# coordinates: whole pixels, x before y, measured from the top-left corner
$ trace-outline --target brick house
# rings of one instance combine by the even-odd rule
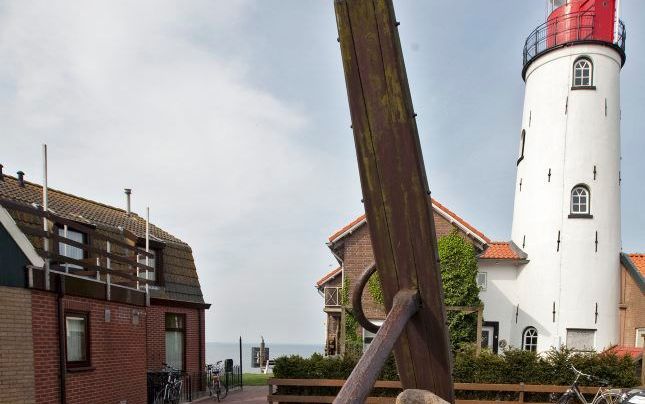
[[[525,337],[525,330],[517,330],[517,321],[524,314],[517,303],[517,276],[530,257],[519,247],[512,242],[499,242],[493,241],[458,215],[433,199],[432,203],[437,238],[449,234],[455,230],[473,245],[477,254],[478,268],[477,281],[480,287],[480,298],[484,305],[482,331],[482,345],[497,353],[499,349],[511,346],[535,350],[534,340]],[[341,289],[344,284],[354,285],[360,274],[374,261],[368,225],[365,216],[361,215],[330,236],[327,245],[340,266],[319,279],[315,286],[324,299],[324,310],[327,315],[326,338],[326,352],[331,355],[343,352],[344,335],[341,303]],[[638,358],[642,356],[643,336],[645,329],[645,255],[621,254],[622,276],[620,316],[621,320],[621,340],[616,342],[614,348],[635,348],[628,351]],[[365,291],[363,295],[363,308],[367,318],[377,325],[385,319],[384,308],[373,299],[369,292]],[[365,344],[369,343],[374,336],[368,331],[361,329]]]
[[[148,251],[146,253],[146,220],[134,213],[51,189],[48,193],[49,213],[43,213],[43,191],[41,186],[2,174],[0,170],[0,325],[0,367],[1,403],[147,403],[147,372],[160,370],[164,361],[198,378],[205,365],[205,331],[204,312],[210,307],[204,301],[191,249],[186,243],[154,225],[149,224]],[[43,231],[44,217],[47,221],[47,231]]]

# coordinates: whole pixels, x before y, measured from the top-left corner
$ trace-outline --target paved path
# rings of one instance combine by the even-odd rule
[[[266,404],[267,402],[268,386],[250,386],[246,387],[245,386],[243,391],[231,391],[225,399],[220,403],[225,404],[233,403],[256,404]],[[200,404],[212,403],[217,401],[206,397],[203,401],[199,400]]]

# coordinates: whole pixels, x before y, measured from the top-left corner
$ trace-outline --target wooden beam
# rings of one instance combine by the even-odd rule
[[[391,310],[394,296],[402,289],[418,289],[422,304],[421,310],[409,322],[394,349],[398,369],[404,388],[416,388],[431,391],[450,403],[454,401],[449,344],[438,259],[434,221],[429,190],[401,48],[392,0],[335,0],[335,8],[365,209],[386,309]]]

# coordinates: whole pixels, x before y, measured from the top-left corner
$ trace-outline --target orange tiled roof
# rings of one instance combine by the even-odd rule
[[[522,255],[520,251],[509,242],[490,242],[487,249],[481,254],[479,256],[480,259],[487,259],[510,260],[519,260],[527,258]]]
[[[645,254],[628,254],[629,257],[641,274],[645,277]]]
[[[606,351],[616,354],[618,356],[630,356],[635,359],[639,359],[643,354],[643,348],[634,347],[618,346],[614,346]]]
[[[473,226],[462,218],[440,203],[436,199],[432,198],[433,208],[441,210],[463,226],[482,239],[487,243],[490,243],[491,240],[480,231]],[[366,219],[366,215],[363,214],[337,231],[329,237],[329,242],[334,242],[345,233],[354,227],[363,223]]]
[[[334,278],[342,272],[342,268],[338,267],[321,278],[316,284],[317,288],[321,286],[328,281]]]

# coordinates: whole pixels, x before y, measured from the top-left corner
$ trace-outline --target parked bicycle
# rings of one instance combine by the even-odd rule
[[[608,388],[609,382],[607,381],[582,372],[571,366],[572,369],[576,375],[575,380],[567,391],[557,400],[557,404],[572,404],[576,399],[583,404],[618,404],[620,397],[620,390]],[[584,377],[591,381],[599,384],[600,386],[592,401],[587,401],[583,394],[580,392],[578,381],[580,377]]]
[[[182,385],[183,383],[181,376],[181,371],[163,362],[164,369],[162,370],[167,373],[167,379],[164,381],[163,386],[157,393],[154,400],[154,404],[179,404],[181,396]]]
[[[219,361],[214,365],[211,364],[207,365],[208,382],[209,394],[212,397],[217,397],[218,402],[224,399],[227,395],[228,391],[228,387],[227,383],[222,383],[222,377],[221,379],[222,369],[222,361]]]

